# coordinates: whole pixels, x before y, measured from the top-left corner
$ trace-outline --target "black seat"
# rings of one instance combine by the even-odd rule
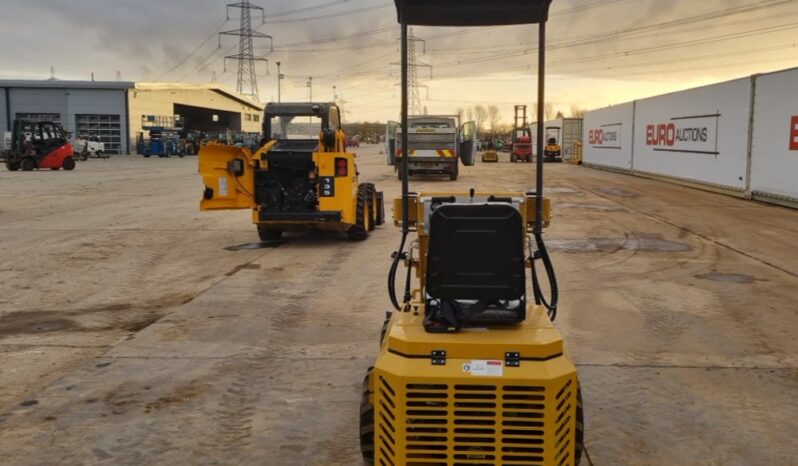
[[[430,218],[429,233],[430,239],[427,258],[426,289],[427,295],[427,330],[432,331],[451,331],[470,325],[515,324],[525,319],[525,277],[524,226],[521,214],[512,204],[503,202],[482,204],[442,204],[434,210]]]

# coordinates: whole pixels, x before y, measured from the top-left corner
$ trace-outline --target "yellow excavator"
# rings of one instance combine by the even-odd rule
[[[583,417],[580,386],[575,366],[567,355],[560,332],[552,325],[557,313],[558,289],[552,263],[543,239],[543,229],[551,220],[551,202],[543,196],[543,158],[536,159],[535,190],[514,192],[409,192],[406,159],[402,160],[402,197],[394,202],[394,222],[402,228],[401,242],[393,257],[388,280],[389,294],[395,309],[385,317],[377,359],[364,378],[360,410],[360,447],[365,461],[382,466],[529,465],[577,465],[583,452]],[[402,137],[407,143],[408,89],[408,26],[486,26],[537,23],[539,31],[538,154],[543,152],[545,29],[551,0],[395,0],[402,34]],[[406,268],[406,277],[396,277],[401,264]],[[397,280],[404,284],[404,293],[396,293]]]

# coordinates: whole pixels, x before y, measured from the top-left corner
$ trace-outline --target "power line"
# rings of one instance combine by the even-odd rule
[[[357,33],[333,37],[302,42],[298,42],[285,44],[282,44],[275,46],[275,50],[281,50],[289,47],[293,47],[311,45],[316,45],[326,43],[331,43],[366,37],[367,37],[393,31],[396,31],[400,28],[397,26],[391,26],[365,31]]]
[[[350,3],[358,0],[335,0],[324,3],[313,5],[306,7],[275,13],[268,15],[272,18],[288,16],[308,11],[313,11],[337,5],[346,3]]]
[[[171,73],[176,70],[184,64],[205,46],[209,40],[213,38],[222,28],[226,24],[228,20],[223,20],[218,26],[214,27],[210,33],[192,50],[182,59],[170,69],[160,75],[155,81],[160,81]]]
[[[331,19],[346,16],[358,14],[385,8],[392,6],[389,4],[385,4],[381,5],[378,5],[351,10],[347,11],[314,16],[294,19],[286,19],[265,21],[266,24],[297,23],[314,21],[325,19]]]
[[[251,4],[249,0],[243,0],[237,3],[228,4],[226,9],[233,8],[239,9],[241,14],[239,29],[219,33],[220,43],[223,35],[235,36],[239,38],[238,54],[224,56],[225,60],[229,59],[238,60],[237,92],[242,95],[249,96],[259,102],[259,96],[255,63],[260,60],[269,63],[267,59],[254,54],[253,42],[254,38],[274,40],[271,36],[253,30],[251,12],[255,10],[260,12],[262,21],[265,20],[264,8]]]

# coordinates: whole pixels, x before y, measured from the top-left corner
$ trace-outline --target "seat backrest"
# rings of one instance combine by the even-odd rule
[[[426,283],[426,292],[432,298],[444,300],[513,300],[522,298],[525,293],[525,265],[523,220],[520,212],[509,203],[496,202],[483,204],[443,204],[436,208],[430,217]]]

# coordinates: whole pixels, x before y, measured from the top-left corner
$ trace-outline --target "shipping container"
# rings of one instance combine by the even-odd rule
[[[633,169],[633,150],[632,145],[634,124],[634,102],[632,102],[587,112],[584,119],[583,139],[584,143],[583,164],[629,171]]]
[[[561,146],[563,161],[569,161],[573,156],[576,145],[582,142],[582,136],[583,120],[580,118],[561,118],[545,122],[545,135],[544,144],[551,138],[555,139],[557,144]],[[533,149],[533,153],[537,155],[536,139],[537,131],[537,127],[536,123],[532,123],[531,129],[532,133]]]
[[[798,68],[779,72],[755,76],[755,93],[752,144],[751,169],[751,189],[753,197],[780,203],[784,201],[798,204]]]
[[[747,189],[748,136],[751,117],[751,78],[741,79],[640,100],[635,103],[635,118],[633,170],[640,173],[657,175],[742,193]]]

